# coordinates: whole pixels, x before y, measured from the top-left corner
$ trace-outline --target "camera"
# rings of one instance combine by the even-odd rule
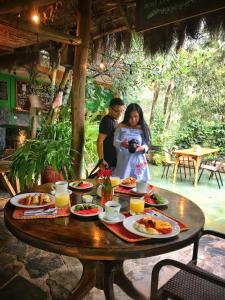
[[[135,139],[131,139],[128,143],[129,143],[128,150],[130,153],[134,153],[136,150],[138,143],[139,142]]]

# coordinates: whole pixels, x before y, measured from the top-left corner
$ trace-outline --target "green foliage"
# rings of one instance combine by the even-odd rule
[[[201,120],[189,120],[186,125],[179,132],[175,144],[180,148],[187,148],[191,147],[192,144],[197,144],[202,146],[215,147],[219,147],[221,151],[225,151],[225,125],[224,123],[220,123],[216,124],[212,122],[210,123],[204,122]]]
[[[13,155],[13,161],[11,167],[11,174],[12,178],[19,177],[22,191],[27,186],[29,186],[37,180],[47,166],[52,166],[57,172],[61,171],[66,179],[68,175],[68,172],[73,174],[72,166],[71,147],[71,142],[72,130],[70,118],[70,111],[65,107],[61,112],[58,122],[43,120],[42,128],[36,138],[31,140],[26,140],[25,144],[18,148]]]

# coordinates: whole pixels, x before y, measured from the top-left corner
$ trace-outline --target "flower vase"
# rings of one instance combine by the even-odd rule
[[[113,197],[113,187],[112,187],[110,179],[108,179],[103,183],[101,191],[101,199],[100,201],[102,206],[104,206],[107,201],[111,201]]]

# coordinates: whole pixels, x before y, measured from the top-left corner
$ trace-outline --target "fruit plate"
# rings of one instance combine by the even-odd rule
[[[29,193],[19,194],[15,196],[10,199],[10,203],[15,206],[23,208],[37,208],[49,206],[55,203],[55,198],[53,196],[46,193],[40,193],[36,192],[38,193]],[[51,201],[47,203],[40,204],[36,204],[26,205],[21,203],[22,199],[24,199],[29,196],[39,195],[43,194],[48,195]]]
[[[141,215],[137,215],[131,216],[127,218],[123,221],[123,225],[128,231],[140,236],[145,237],[153,238],[158,239],[170,238],[175,236],[179,234],[180,230],[180,228],[178,224],[176,222],[169,218],[162,215],[154,216],[154,218],[156,218],[160,220],[169,222],[172,226],[172,230],[170,233],[162,234],[150,234],[141,232],[134,228],[134,223],[139,220],[143,218],[146,215],[142,214],[139,214]]]
[[[93,184],[87,181],[79,180],[81,181],[74,181],[69,183],[69,187],[73,189],[80,190],[84,190],[89,189],[93,187]]]
[[[147,194],[143,197],[142,198],[144,199],[145,203],[146,204],[153,207],[159,207],[166,206],[170,203],[169,202],[168,200],[163,198],[164,199],[159,200],[162,202],[158,203],[157,204],[157,200],[153,199],[152,198],[152,194],[148,194],[150,193]]]
[[[119,185],[126,188],[135,188],[136,187],[136,183],[134,184],[126,184],[120,183]]]
[[[81,217],[90,217],[99,215],[103,210],[104,209],[100,206],[95,204],[89,204],[85,203],[87,204],[77,204],[71,207],[71,212],[75,215]]]

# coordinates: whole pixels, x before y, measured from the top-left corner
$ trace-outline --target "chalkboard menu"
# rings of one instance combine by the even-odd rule
[[[31,87],[29,83],[25,81],[17,80],[16,83],[16,109],[22,111],[29,111],[30,105],[29,96],[31,93]],[[51,103],[51,96],[49,90],[49,84],[40,83],[39,85],[35,87],[35,92],[39,97],[44,109],[48,109],[50,107]]]
[[[4,80],[1,80],[0,83],[0,101],[7,101],[8,99],[8,82]]]
[[[16,109],[22,111],[28,111],[30,107],[30,103],[28,97],[28,96],[30,93],[30,84],[25,81],[21,81],[17,80],[16,83]]]

